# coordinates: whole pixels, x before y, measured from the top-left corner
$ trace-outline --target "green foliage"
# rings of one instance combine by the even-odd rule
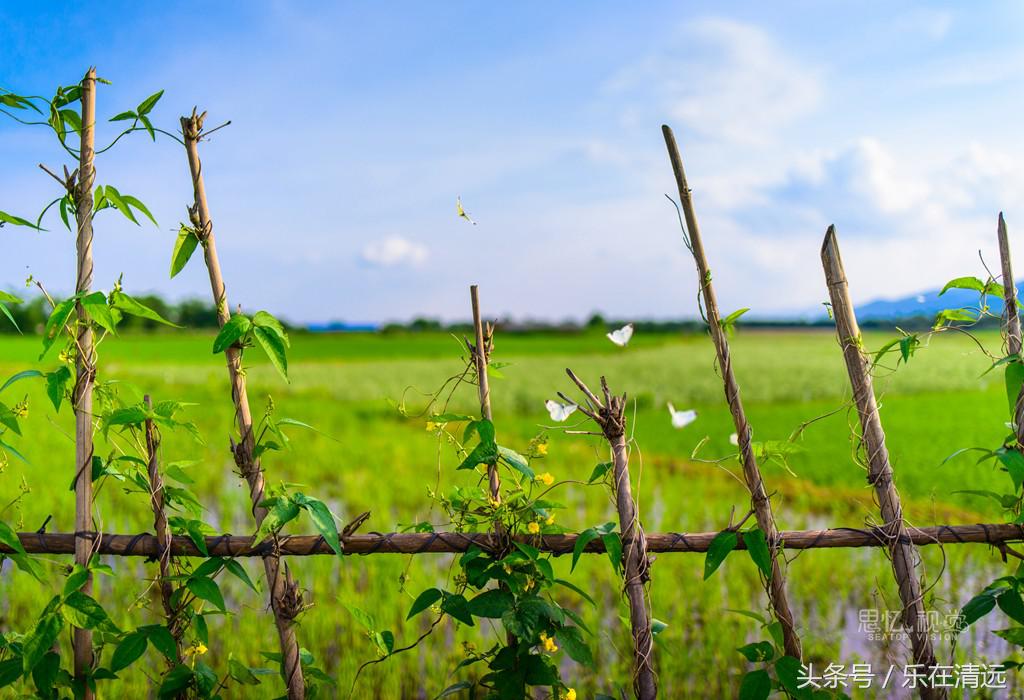
[[[194,229],[189,227],[184,224],[181,224],[172,254],[170,270],[170,277],[173,278],[187,265],[199,243],[199,239]]]
[[[155,142],[156,134],[149,116],[150,113],[165,91],[161,90],[147,98],[140,103],[135,110],[130,110],[119,113],[109,120],[112,122],[132,120],[132,130],[141,123],[143,127]]]
[[[704,569],[704,579],[707,580],[719,568],[726,558],[736,547],[738,543],[738,536],[735,530],[726,530],[717,534],[713,539],[706,554]]]
[[[17,322],[6,304],[21,304],[22,300],[18,297],[12,294],[0,290],[0,312],[6,317],[20,334],[21,330],[18,326]]]
[[[749,308],[742,308],[733,312],[720,320],[720,328],[729,336],[734,335],[737,322],[742,316],[750,310]]]
[[[772,567],[772,556],[764,532],[758,528],[753,528],[743,534],[743,541],[747,548],[748,553],[760,571],[767,577],[771,577]]]
[[[113,185],[100,185],[95,188],[93,216],[104,209],[113,208],[120,212],[131,222],[140,225],[132,209],[147,217],[156,226],[156,221],[145,205],[135,197],[130,195],[122,195]]]
[[[165,673],[163,660],[147,674],[157,683],[159,697],[219,698],[233,685],[256,686],[270,670],[254,668],[228,657],[226,673],[219,673],[201,659],[210,644],[207,616],[231,613],[219,579],[227,574],[254,591],[257,587],[238,560],[209,556],[204,536],[217,532],[204,519],[204,509],[186,469],[193,461],[165,462],[164,505],[172,533],[187,535],[206,558],[198,562],[174,559],[171,570],[160,582],[166,624],[150,624],[122,632],[84,585],[93,577],[114,573],[97,559],[69,569],[60,594],[54,595],[27,629],[0,634],[0,687],[31,680],[39,698],[82,697],[87,686],[99,695],[98,683],[119,680],[118,675],[140,661],[151,647],[171,665]],[[29,277],[27,285],[36,284],[43,295],[27,304],[14,294],[0,291],[0,313],[15,331],[42,329],[42,361],[56,345],[59,350],[56,367],[18,371],[0,386],[1,393],[22,380],[39,379],[54,410],[58,412],[69,399],[84,359],[94,368],[105,339],[117,336],[124,327],[181,326],[167,318],[169,306],[157,297],[132,297],[118,279],[110,292],[87,290],[65,299],[52,299],[40,283]],[[135,386],[96,376],[92,411],[97,429],[90,472],[75,478],[91,478],[97,493],[108,483],[118,483],[127,495],[136,494],[147,512],[152,503],[146,433],[149,426],[164,436],[179,430],[202,444],[197,426],[181,417],[188,403],[166,399],[149,406]],[[44,217],[53,209],[69,231],[80,213],[84,194],[67,174],[77,166],[74,135],[83,131],[82,118],[74,104],[81,102],[82,86],[58,87],[53,98],[25,97],[0,88],[0,112],[18,121],[50,130],[72,162],[64,169],[63,192],[44,207],[35,222],[0,211],[0,224],[41,230]],[[71,627],[94,631],[96,665],[77,679],[62,667],[60,635]],[[91,217],[113,209],[138,226],[144,218],[156,225],[155,217],[139,198],[108,184],[94,187]],[[262,346],[277,369],[286,377],[288,337],[281,323],[263,311],[251,317],[251,341]],[[53,561],[28,556],[13,526],[0,519],[0,543],[11,551],[0,559],[11,559],[19,570],[34,577],[43,591],[54,578],[42,565]],[[135,109],[115,115],[110,122],[132,121],[110,144],[95,151],[99,156],[133,130],[175,137],[152,123],[152,113],[164,91],[159,91],[142,100]],[[13,404],[0,401],[0,472],[7,465],[6,455],[22,456],[4,437],[22,435],[22,419],[28,414],[28,397]],[[339,555],[341,550],[334,519],[322,501],[300,493],[280,495],[298,510],[309,512],[312,521]],[[292,419],[273,419],[269,410],[261,424],[262,449],[279,449],[288,445],[281,426],[310,427]],[[309,697],[316,698],[319,688],[335,683],[315,664],[309,651],[301,650]],[[172,277],[184,268],[199,242],[196,234],[183,228],[172,262]],[[176,319],[204,318],[207,325],[217,320],[216,309],[204,309],[191,302],[174,309]],[[83,359],[81,339],[89,331],[95,339],[88,357]],[[0,511],[20,507],[20,500],[30,489],[25,485],[20,496]]]
[[[266,311],[258,311],[251,318],[241,313],[234,314],[222,327],[213,343],[213,354],[219,354],[233,347],[241,351],[255,344],[260,345],[275,368],[286,381],[288,381],[287,348],[291,346],[288,336],[282,324],[274,317]]]
[[[283,486],[275,490],[274,495],[264,500],[259,506],[267,510],[267,514],[255,535],[256,539],[260,540],[280,532],[283,527],[297,518],[303,511],[308,514],[314,526],[335,553],[341,557],[343,553],[335,517],[323,502],[300,492],[291,493]]]
[[[554,656],[562,651],[576,663],[592,667],[595,659],[586,640],[590,633],[579,616],[551,595],[556,585],[574,592],[592,604],[594,600],[581,588],[555,576],[550,554],[543,554],[535,545],[534,538],[563,531],[555,522],[555,512],[565,506],[549,498],[557,485],[551,473],[537,474],[531,462],[547,454],[547,437],[538,435],[522,452],[499,444],[493,421],[441,410],[433,415],[426,430],[454,446],[459,460],[456,471],[477,470],[483,486],[454,486],[447,496],[434,495],[454,529],[502,533],[506,545],[492,551],[473,545],[457,559],[458,571],[444,587],[430,587],[415,596],[406,619],[429,613],[434,619],[431,630],[447,618],[458,625],[476,628],[478,620],[488,620],[501,626],[493,645],[485,651],[470,650],[456,670],[481,663],[487,669],[474,681],[458,681],[442,690],[437,697],[446,697],[466,689],[483,688],[493,698],[522,698],[531,694],[531,687],[548,686],[555,698],[567,691]],[[622,544],[612,522],[584,531],[577,540],[573,557],[573,569],[587,543],[600,537],[618,576],[621,572]],[[497,497],[489,491],[484,469],[499,469],[501,490]],[[376,641],[378,656],[384,658],[396,652]],[[608,468],[598,468],[590,481],[599,482]],[[379,632],[364,621],[372,636]],[[454,428],[460,423],[467,424],[460,432]]]

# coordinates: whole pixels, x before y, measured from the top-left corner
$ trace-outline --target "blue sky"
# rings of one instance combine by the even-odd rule
[[[674,212],[662,195],[674,187],[659,129],[665,121],[677,130],[723,309],[748,306],[762,316],[816,308],[826,297],[817,251],[826,225],[836,223],[856,301],[912,293],[964,274],[983,274],[977,251],[995,263],[995,214],[1004,209],[1011,228],[1024,218],[1024,138],[1019,127],[1024,99],[1024,7],[1016,4],[772,3],[338,3],[92,3],[81,13],[51,4],[8,2],[0,6],[0,86],[36,95],[75,81],[91,63],[114,84],[99,92],[100,117],[109,117],[164,88],[154,121],[169,129],[195,104],[209,111],[208,123],[234,122],[202,146],[210,201],[231,302],[267,309],[296,321],[408,319],[419,314],[461,319],[468,315],[468,284],[479,282],[488,314],[550,319],[581,318],[596,310],[618,317],[675,317],[695,314],[695,273],[681,243]],[[97,285],[108,287],[124,271],[126,289],[183,297],[209,294],[199,259],[172,281],[166,275],[175,230],[191,194],[184,151],[174,142],[135,135],[98,162],[99,179],[149,203],[161,226],[136,228],[108,212],[96,225]],[[0,210],[30,217],[58,193],[36,164],[62,162],[45,132],[0,120]],[[51,218],[47,234],[6,227],[1,232],[0,285],[14,289],[31,273],[55,290],[71,289],[75,267],[70,236]],[[457,194],[478,226],[455,217]],[[1018,266],[1024,269],[1024,239],[1017,235]],[[98,141],[117,132],[107,123]]]

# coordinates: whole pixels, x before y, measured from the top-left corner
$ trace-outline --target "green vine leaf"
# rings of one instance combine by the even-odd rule
[[[407,616],[407,620],[411,619],[416,615],[429,608],[437,602],[442,599],[443,595],[442,591],[436,588],[431,588],[422,592],[415,600]]]
[[[7,224],[31,228],[37,230],[41,230],[40,227],[23,218],[6,213],[7,212],[0,211],[0,226]]]
[[[43,350],[38,359],[42,360],[60,335],[74,311],[77,297],[72,297],[59,303],[55,306],[48,319],[43,334]]]
[[[457,468],[458,470],[471,469],[481,464],[491,464],[495,463],[499,455],[498,447],[495,441],[495,431],[493,423],[486,419],[469,422],[464,433],[463,443],[467,442],[475,432],[479,438],[479,443],[467,456]]]
[[[339,557],[343,554],[336,521],[327,506],[321,501],[315,498],[307,496],[301,493],[296,493],[293,497],[293,501],[308,512],[315,526],[331,548]]]
[[[967,602],[961,610],[957,624],[957,632],[961,632],[969,626],[992,611],[996,605],[996,597],[1003,589],[987,589]]]
[[[556,633],[556,638],[559,644],[574,661],[588,667],[594,667],[594,661],[592,653],[589,647],[583,639],[579,628],[575,627],[562,627]]]
[[[252,326],[252,321],[246,316],[242,314],[235,314],[224,324],[215,339],[213,346],[213,354],[218,354],[224,352],[230,347],[236,343],[248,333]]]
[[[746,673],[741,682],[739,693],[739,700],[766,700],[771,692],[772,684],[769,674],[763,670],[756,670]]]
[[[1004,374],[1007,399],[1011,418],[1015,416],[1016,403],[1024,383],[1024,362],[1018,360],[1007,362]]]
[[[54,597],[37,622],[34,628],[22,642],[22,667],[25,673],[31,672],[34,668],[50,650],[57,639],[63,627],[63,619],[59,612],[60,597]]]
[[[26,554],[25,550],[14,530],[4,522],[0,520],[0,543],[11,549],[16,553],[21,554]]]
[[[727,530],[718,533],[713,539],[706,554],[704,572],[704,580],[706,580],[718,569],[730,552],[734,550],[738,543],[738,537],[736,532],[731,530]]]
[[[70,593],[64,598],[62,610],[65,619],[73,626],[85,629],[93,629],[103,625],[114,626],[106,612],[94,598],[80,591],[76,590]]]
[[[775,651],[773,645],[768,642],[763,641],[745,645],[737,649],[747,660],[755,663],[762,662],[768,662],[774,657]]]
[[[620,574],[622,569],[622,554],[623,552],[621,539],[618,533],[614,532],[602,535],[602,542],[604,543],[608,557],[616,574]]]
[[[254,325],[253,330],[253,335],[268,357],[275,368],[286,382],[289,381],[286,348],[286,337],[264,326]]]
[[[771,555],[764,532],[759,528],[755,528],[743,533],[743,540],[747,548],[748,554],[757,566],[766,577],[770,577],[772,569]]]
[[[210,603],[223,612],[226,611],[225,602],[218,584],[211,578],[204,576],[192,576],[186,582],[186,586],[191,593],[200,599]]]
[[[21,330],[6,304],[18,304],[23,303],[20,298],[12,294],[0,290],[0,311],[21,334]]]
[[[143,655],[148,646],[148,640],[145,632],[136,631],[123,637],[113,653],[110,663],[110,671],[116,673],[128,667]]]
[[[480,618],[499,619],[507,612],[512,609],[515,603],[515,598],[511,592],[501,589],[490,589],[476,596],[468,602],[467,607],[470,614]]]
[[[116,290],[110,294],[111,307],[121,312],[133,316],[154,321],[166,325],[177,328],[181,328],[181,326],[166,319],[152,309],[143,304],[133,297],[119,290]]]
[[[751,309],[748,308],[742,308],[731,313],[724,318],[721,319],[719,323],[721,328],[726,334],[730,336],[734,334],[736,325],[739,319]]]
[[[170,278],[174,278],[187,265],[198,245],[199,241],[193,229],[182,224],[179,230],[172,254],[170,270]]]
[[[112,334],[116,334],[116,325],[106,297],[103,292],[95,292],[81,297],[80,302],[87,312],[90,318],[99,326]]]

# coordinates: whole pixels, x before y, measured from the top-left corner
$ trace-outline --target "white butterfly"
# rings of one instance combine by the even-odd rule
[[[577,405],[573,404],[562,404],[553,400],[545,400],[545,406],[549,413],[552,420],[558,422],[564,422],[571,414],[577,410]]]
[[[669,402],[668,407],[671,417],[672,424],[674,428],[680,429],[695,421],[697,417],[697,412],[694,410],[687,410],[677,411],[671,402]]]
[[[463,207],[460,195],[457,198],[456,208],[457,214],[459,217],[464,219],[473,225],[476,225],[476,223],[467,213]]]
[[[620,347],[625,347],[633,335],[634,329],[632,322],[619,329],[606,334],[607,338]]]

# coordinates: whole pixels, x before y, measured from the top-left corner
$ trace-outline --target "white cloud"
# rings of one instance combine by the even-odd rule
[[[768,309],[811,309],[825,295],[816,254],[827,224],[836,224],[855,301],[900,296],[938,287],[955,276],[985,274],[976,256],[979,249],[990,265],[997,260],[995,230],[997,211],[1024,199],[1024,168],[1006,153],[975,143],[928,162],[901,151],[900,146],[865,137],[840,150],[802,158],[782,180],[762,187],[753,201],[721,205],[707,214],[722,247],[731,251],[730,272],[734,286],[719,285],[724,306],[750,305],[752,294]]]
[[[821,102],[823,91],[820,72],[815,66],[805,65],[792,56],[765,31],[755,26],[721,18],[708,18],[686,25],[678,42],[684,48],[659,50],[615,74],[605,86],[619,98],[632,95],[640,102],[654,102],[662,119],[666,114],[683,126],[710,137],[741,144],[762,144],[772,141],[779,131],[814,110]],[[638,120],[636,104],[625,107],[626,120]]]
[[[428,249],[423,245],[398,236],[390,236],[383,239],[371,242],[364,246],[361,253],[361,257],[364,262],[373,266],[384,267],[411,266],[418,266],[425,262],[429,255]]]

